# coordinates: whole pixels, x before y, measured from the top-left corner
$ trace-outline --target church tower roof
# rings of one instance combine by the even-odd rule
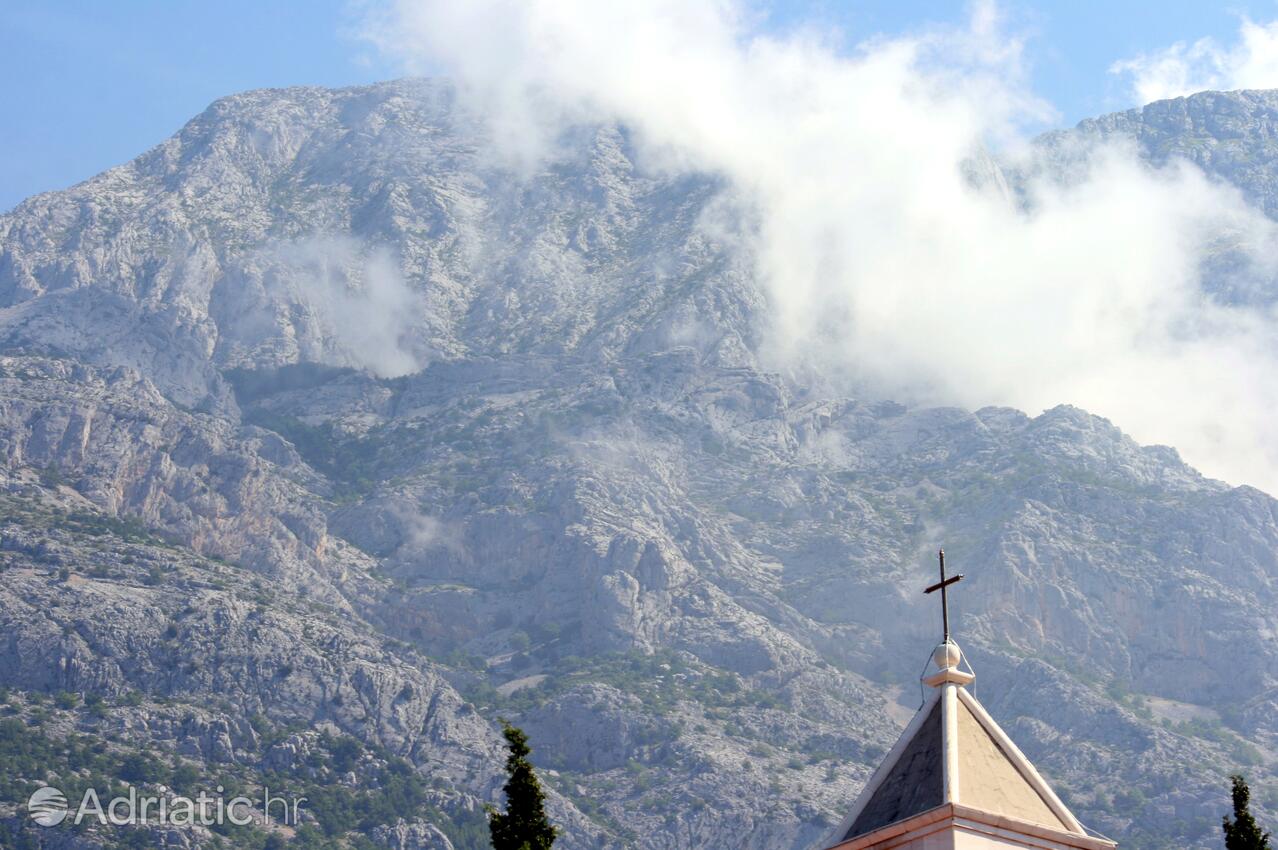
[[[828,841],[829,850],[875,850],[879,848],[935,850],[1024,847],[1081,850],[1112,850],[1117,844],[1085,829],[1033,766],[966,687],[974,681],[974,673],[960,669],[964,659],[958,645],[949,639],[947,610],[945,639],[932,654],[932,672],[922,680],[931,689],[924,703],[862,791],[849,813]],[[941,589],[959,579],[945,579],[943,565]]]

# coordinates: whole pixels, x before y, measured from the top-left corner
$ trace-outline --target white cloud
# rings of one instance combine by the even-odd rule
[[[265,276],[268,290],[285,304],[289,327],[306,359],[365,368],[382,377],[396,377],[423,369],[425,358],[412,333],[424,314],[419,300],[402,276],[392,257],[384,251],[371,250],[352,238],[331,235],[272,245],[262,251],[258,261],[267,268]],[[305,309],[299,315],[286,305],[299,305]]]
[[[771,302],[768,358],[786,368],[846,381],[903,400],[966,405],[1007,404],[1031,411],[1070,402],[1110,417],[1142,441],[1172,444],[1209,473],[1278,490],[1278,330],[1272,308],[1227,306],[1203,294],[1199,268],[1222,247],[1249,246],[1258,269],[1274,258],[1275,227],[1233,191],[1219,187],[1187,165],[1154,172],[1121,147],[1090,151],[1088,177],[1066,187],[1044,179],[1031,184],[1029,210],[1012,202],[994,181],[980,189],[964,176],[972,157],[993,139],[1004,151],[1016,151],[1016,131],[1049,112],[1024,84],[1019,46],[1001,30],[995,8],[977,5],[968,27],[869,42],[843,52],[808,36],[774,38],[749,32],[740,8],[725,0],[477,0],[462,3],[401,0],[378,35],[382,46],[412,62],[437,63],[461,82],[471,104],[494,124],[496,142],[513,162],[527,164],[551,151],[556,134],[573,121],[619,121],[633,129],[647,163],[666,170],[711,172],[726,178],[732,201],[749,211],[739,247],[757,261],[757,279]]]
[[[1246,18],[1241,21],[1237,41],[1231,45],[1223,45],[1211,38],[1203,38],[1191,44],[1180,42],[1157,51],[1113,63],[1111,73],[1130,76],[1132,94],[1143,104],[1209,90],[1265,89],[1278,87],[1278,21],[1260,25]]]
[[[400,505],[393,509],[393,513],[399,522],[403,540],[399,548],[400,555],[406,557],[420,556],[428,550],[443,548],[458,556],[466,556],[463,529],[455,524],[421,512],[405,505]]]

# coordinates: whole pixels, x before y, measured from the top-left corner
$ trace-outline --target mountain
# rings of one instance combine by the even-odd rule
[[[875,398],[844,398],[763,368],[756,320],[769,309],[746,260],[714,238],[724,187],[716,180],[647,172],[624,127],[586,127],[563,139],[552,165],[524,174],[502,166],[446,82],[410,80],[359,88],[263,90],[222,99],[153,151],[68,190],[33,197],[0,219],[0,623],[5,755],[19,765],[0,799],[18,805],[36,780],[82,786],[89,778],[188,787],[195,777],[307,790],[315,820],[299,834],[299,846],[484,847],[481,804],[499,798],[501,717],[529,730],[565,848],[814,848],[835,823],[918,702],[911,664],[927,660],[940,619],[921,588],[932,581],[937,542],[967,577],[953,599],[956,632],[976,670],[981,698],[1086,823],[1132,847],[1214,847],[1231,771],[1247,771],[1262,819],[1278,810],[1278,586],[1278,502],[1261,492],[1204,478],[1166,447],[1140,447],[1108,421],[1064,405],[1032,418],[1011,409],[924,409]],[[1041,141],[1067,172],[1071,137],[1131,135],[1150,161],[1184,152],[1270,209],[1276,93],[1202,94],[1091,122]],[[121,832],[41,830],[11,804],[0,837],[50,847],[121,846]],[[144,833],[165,846],[218,847],[219,835],[200,830]],[[253,828],[233,846],[265,842],[269,830]]]
[[[1207,92],[1153,103],[1144,107],[1085,120],[1072,130],[1051,133],[1038,141],[1045,146],[1059,148],[1080,137],[1131,141],[1149,163],[1161,166],[1177,158],[1194,164],[1210,175],[1232,184],[1272,217],[1278,212],[1278,176],[1273,167],[1273,146],[1278,138],[1278,96],[1271,90],[1257,91]]]

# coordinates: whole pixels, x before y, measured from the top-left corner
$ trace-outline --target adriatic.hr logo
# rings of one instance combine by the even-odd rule
[[[56,826],[64,820],[67,814],[67,799],[60,790],[51,786],[43,786],[32,793],[28,801],[27,806],[30,818],[40,826],[49,827]]]
[[[115,797],[104,803],[94,788],[87,788],[77,806],[73,808],[62,791],[52,786],[38,787],[27,800],[28,814],[32,821],[43,827],[56,827],[68,819],[78,825],[88,818],[101,824],[117,826],[147,824],[182,826],[198,825],[207,826],[227,824],[244,827],[256,821],[266,825],[276,822],[296,826],[300,821],[302,805],[308,798],[272,796],[269,788],[263,788],[260,802],[243,796],[225,799],[223,786],[218,785],[214,794],[200,790],[194,797],[166,794],[141,796],[136,787],[130,787],[127,795]]]

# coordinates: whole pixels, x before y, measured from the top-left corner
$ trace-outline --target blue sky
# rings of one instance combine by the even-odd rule
[[[216,97],[249,88],[310,84],[334,86],[364,83],[399,75],[399,71],[357,38],[358,7],[349,0],[277,0],[268,3],[227,0],[217,2],[117,0],[110,3],[57,0],[5,0],[0,10],[0,210],[6,210],[33,193],[62,188],[129,159],[167,137]],[[1275,2],[1212,4],[1197,2],[1076,2],[1006,2],[1001,5],[1015,31],[1028,35],[1027,52],[1036,91],[1057,108],[1062,124],[1131,104],[1123,81],[1107,71],[1116,60],[1209,36],[1227,44],[1235,40],[1242,14],[1264,23],[1278,17]],[[935,23],[955,22],[966,16],[963,4],[946,2],[794,0],[766,5],[767,25],[781,30],[803,21],[839,27],[850,41],[877,34],[897,34]]]

